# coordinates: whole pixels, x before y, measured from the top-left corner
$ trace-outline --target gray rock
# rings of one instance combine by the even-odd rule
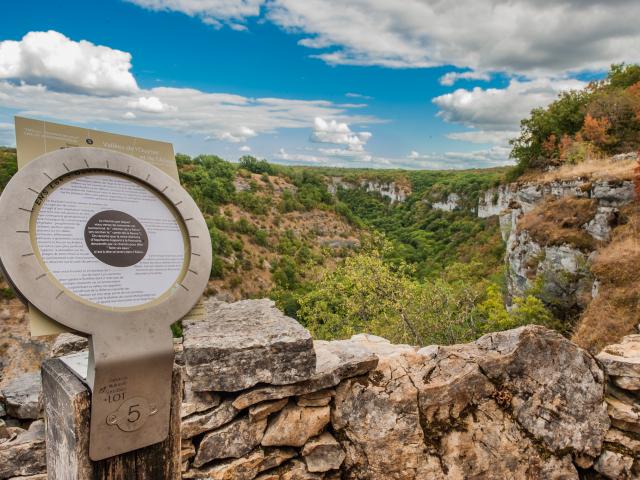
[[[207,303],[207,318],[203,321],[187,321],[183,324],[184,338],[184,356],[187,375],[195,391],[237,391],[262,383],[281,385],[305,380],[313,376],[316,359],[310,334],[296,321],[284,315],[275,307],[274,302],[265,299],[240,301],[232,304],[216,304],[212,306]]]
[[[41,400],[42,390],[42,383],[39,371],[22,375],[7,382],[0,393],[0,402],[4,404],[8,415],[20,419],[33,419],[42,418],[42,404]]]
[[[181,406],[181,417],[183,418],[193,414],[202,412],[213,408],[221,404],[221,396],[214,392],[197,392],[193,391],[189,382],[186,382],[184,386],[183,400]]]
[[[340,445],[330,433],[326,432],[319,436],[311,439],[305,445],[302,452],[307,468],[308,472],[326,472],[330,470],[335,470],[340,468],[345,458],[345,453]]]
[[[600,454],[604,437],[610,422],[604,406],[604,375],[592,357],[558,334],[540,327],[532,326],[488,335],[471,344],[437,347],[423,355],[406,348],[379,354],[379,365],[365,379],[346,379],[336,389],[332,414],[332,427],[338,434],[346,454],[344,468],[354,478],[380,479],[429,478],[435,479],[464,478],[502,479],[507,478],[539,478],[578,479],[578,474],[572,463],[572,455],[595,458]]]
[[[20,429],[15,429],[13,438],[0,444],[0,478],[4,479],[12,477],[36,475],[44,473],[46,469],[45,438],[44,425],[43,420],[33,421],[27,431]]]
[[[594,468],[597,472],[609,479],[615,480],[624,479],[630,479],[635,477],[632,475],[633,457],[627,456],[623,454],[605,450],[600,456],[595,463]]]
[[[216,429],[230,422],[237,415],[238,411],[233,405],[231,400],[226,400],[218,406],[208,411],[194,414],[187,417],[182,420],[181,433],[183,439],[191,438],[199,434],[207,431]]]
[[[244,456],[261,443],[267,424],[266,418],[253,423],[248,417],[242,417],[230,423],[219,429],[206,434],[199,445],[197,454],[193,462],[194,467],[199,467],[213,460],[228,458],[238,458]]]
[[[321,473],[308,472],[305,463],[297,459],[294,459],[271,471],[260,475],[255,480],[331,480],[338,479],[341,477],[327,476]]]
[[[330,409],[328,406],[320,407],[301,407],[290,402],[270,423],[262,439],[262,446],[290,446],[301,447],[306,443],[308,439],[319,434],[330,421]]]
[[[235,480],[252,480],[261,472],[274,468],[280,465],[284,462],[296,456],[297,452],[293,449],[263,449],[259,448],[237,459],[227,460],[205,468],[188,470],[183,476],[183,478],[192,479]]]
[[[252,421],[260,420],[268,417],[270,414],[275,413],[281,410],[285,407],[288,402],[287,397],[282,399],[264,402],[251,406],[249,410],[249,416]]]
[[[598,200],[600,205],[607,206],[614,206],[619,207],[631,202],[635,197],[634,183],[631,181],[599,181],[594,183],[592,190],[592,197]]]
[[[343,379],[365,374],[376,366],[378,361],[375,354],[363,347],[362,343],[354,339],[350,340],[328,342],[324,341],[314,341],[316,356],[316,373],[306,381],[284,386],[271,386],[259,387],[241,394],[234,400],[233,404],[239,411],[257,403],[269,400],[280,399],[297,395],[302,395],[327,388],[334,387]]]
[[[314,407],[318,407],[328,405],[335,394],[335,389],[329,389],[311,393],[300,396],[296,399],[296,403],[300,406]]]
[[[51,348],[50,353],[50,357],[58,357],[74,353],[78,353],[88,349],[88,339],[84,337],[70,333],[61,333],[56,338]]]

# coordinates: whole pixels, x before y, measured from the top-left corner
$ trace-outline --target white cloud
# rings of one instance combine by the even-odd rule
[[[242,152],[246,153],[251,152],[251,147],[247,145],[245,145],[241,147],[240,146],[239,151]]]
[[[468,71],[466,72],[449,72],[442,76],[439,80],[441,85],[450,86],[454,85],[458,80],[476,80],[489,81],[491,78],[489,74],[481,72]]]
[[[314,120],[314,129],[310,138],[311,142],[324,143],[328,143],[346,146],[348,150],[355,152],[363,152],[365,145],[372,135],[370,132],[353,132],[347,123],[338,122],[335,119],[327,120],[317,116]]]
[[[160,87],[138,91],[136,96],[123,95],[106,98],[66,92],[52,91],[42,85],[17,84],[0,80],[0,103],[4,108],[16,110],[19,114],[35,117],[44,117],[80,123],[118,123],[135,118],[136,125],[141,126],[164,128],[186,134],[239,143],[257,135],[271,133],[284,128],[307,129],[316,117],[329,117],[356,123],[376,123],[378,119],[370,116],[352,115],[339,106],[324,100],[305,100],[270,98],[253,98],[223,93],[209,93],[194,89]],[[147,98],[142,104],[148,108],[138,108],[133,113],[131,103],[141,107],[140,98]],[[149,108],[160,104],[168,106],[164,108]],[[150,103],[148,98],[158,98]]]
[[[267,17],[282,27],[308,35],[300,44],[316,49],[334,46],[331,51],[321,52],[316,56],[331,64],[376,65],[391,67],[425,67],[451,65],[479,72],[507,72],[531,77],[557,75],[569,72],[606,69],[614,61],[640,62],[640,31],[637,20],[640,16],[640,3],[636,0],[597,1],[593,0],[459,0],[455,2],[444,2],[440,0],[359,0],[348,2],[337,0],[275,0],[268,4]]]
[[[345,94],[346,97],[362,99],[366,100],[370,100],[374,98],[373,97],[366,95],[358,93],[349,92]]]
[[[180,12],[193,17],[197,17],[201,18],[203,22],[216,28],[220,28],[226,22],[233,30],[246,30],[245,26],[237,22],[247,17],[256,16],[260,14],[260,8],[265,0],[124,0],[147,9],[157,11],[169,11]]]
[[[55,31],[29,32],[19,41],[7,40],[0,42],[0,79],[24,82],[30,84],[41,84],[52,90],[75,92],[104,96],[135,92],[138,88],[136,81],[131,72],[131,57],[129,53],[94,44],[84,40],[77,42]]]
[[[154,96],[145,97],[143,96],[134,101],[129,102],[128,106],[132,108],[138,109],[144,112],[153,113],[158,113],[166,111],[170,107],[161,101],[158,97]]]
[[[394,163],[405,168],[422,169],[454,169],[485,168],[509,165],[513,163],[509,158],[509,148],[499,146],[495,146],[488,149],[465,152],[459,152],[453,151],[442,153],[433,153],[421,154],[416,151],[412,151],[404,162],[399,160]]]
[[[448,122],[461,124],[474,129],[467,132],[457,132],[449,134],[449,138],[477,143],[484,143],[505,144],[507,140],[517,134],[520,120],[528,116],[533,108],[546,106],[554,100],[561,91],[582,88],[586,84],[577,80],[555,80],[542,78],[531,81],[511,80],[508,86],[502,89],[494,88],[483,89],[477,86],[471,90],[463,89],[458,89],[453,92],[437,97],[432,100],[439,108],[438,116]]]

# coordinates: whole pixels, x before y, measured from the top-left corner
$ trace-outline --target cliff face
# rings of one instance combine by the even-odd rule
[[[565,479],[594,478],[596,472],[608,479],[628,479],[640,476],[640,418],[636,412],[640,386],[640,338],[631,336],[619,345],[611,345],[599,357],[605,370],[591,355],[555,332],[536,326],[489,334],[470,344],[419,348],[392,344],[382,338],[362,334],[341,341],[314,341],[298,323],[281,315],[268,300],[250,300],[229,304],[208,300],[208,318],[201,322],[185,322],[184,337],[176,347],[176,361],[184,371],[181,434],[182,478],[243,480],[346,479],[358,480],[455,479]],[[44,441],[42,420],[13,419],[20,412],[18,403],[37,402],[38,392],[21,396],[4,391],[12,406],[0,429],[0,479],[23,475],[44,475]],[[58,353],[87,347],[71,337],[57,345]],[[31,418],[40,417],[36,407]]]
[[[406,201],[407,197],[412,194],[410,185],[406,182],[385,181],[366,179],[360,179],[354,182],[345,180],[341,177],[329,177],[327,187],[328,191],[333,195],[337,194],[339,188],[346,189],[361,188],[368,192],[373,192],[390,199],[391,203],[402,202]]]
[[[565,180],[545,183],[529,183],[504,185],[486,192],[481,196],[478,208],[478,216],[484,217],[499,215],[502,235],[506,243],[507,284],[509,296],[520,296],[533,287],[536,279],[540,279],[543,297],[561,318],[575,319],[597,293],[597,280],[591,272],[590,267],[597,250],[610,241],[612,231],[621,221],[621,210],[634,200],[634,183],[627,180]]]

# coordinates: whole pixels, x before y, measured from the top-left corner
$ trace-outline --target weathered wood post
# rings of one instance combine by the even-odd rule
[[[181,371],[174,367],[171,388],[172,394],[169,435],[166,440],[160,443],[95,462],[89,459],[89,432],[91,405],[91,392],[60,359],[50,359],[42,365],[43,394],[46,428],[47,471],[49,480],[176,480],[181,478],[181,464],[180,457],[181,443],[180,420],[180,407],[182,399],[182,384]]]

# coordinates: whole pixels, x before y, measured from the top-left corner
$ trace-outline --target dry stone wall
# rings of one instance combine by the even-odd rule
[[[640,336],[629,336],[620,344],[607,347],[597,359],[556,333],[536,325],[488,335],[470,344],[421,347],[394,345],[379,337],[360,334],[342,341],[313,341],[305,329],[280,313],[269,300],[250,300],[228,304],[208,300],[206,321],[184,323],[184,338],[176,344],[176,361],[184,371],[184,397],[181,412],[181,458],[183,478],[244,480],[395,479],[568,479],[591,478],[625,479],[640,478]],[[0,431],[0,478],[45,479],[43,421],[38,418],[17,418],[12,415],[40,416],[37,384],[19,383],[2,394],[4,410]],[[68,352],[85,347],[77,337],[69,336],[56,342],[58,351]]]

